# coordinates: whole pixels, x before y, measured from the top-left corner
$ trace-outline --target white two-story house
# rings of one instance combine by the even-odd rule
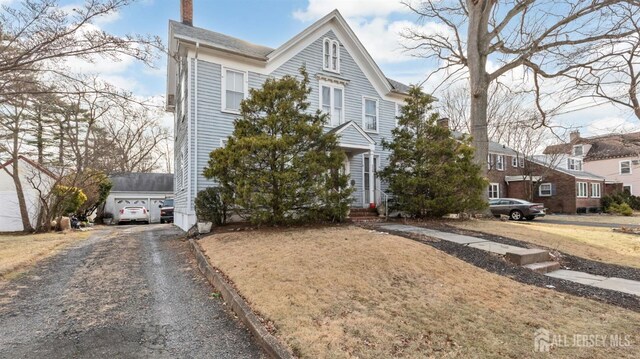
[[[396,118],[409,90],[407,86],[387,78],[374,61],[337,10],[328,14],[276,49],[254,44],[226,35],[193,26],[192,0],[181,0],[181,22],[169,21],[169,48],[172,55],[169,60],[167,78],[167,110],[175,114],[175,223],[185,231],[195,223],[194,199],[198,191],[216,184],[202,175],[211,151],[222,146],[233,130],[233,121],[239,115],[240,102],[249,95],[249,89],[259,88],[267,78],[288,75],[300,76],[299,69],[305,65],[311,80],[310,111],[322,110],[330,115],[330,120],[325,130],[339,134],[339,144],[346,154],[344,168],[351,178],[350,185],[354,187],[353,207],[368,207],[379,202],[383,195],[385,187],[376,176],[376,171],[387,163],[389,154],[382,150],[381,142],[383,138],[391,139],[391,131],[396,125]]]

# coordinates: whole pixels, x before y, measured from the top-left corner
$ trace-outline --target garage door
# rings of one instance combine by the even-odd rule
[[[128,206],[140,206],[149,209],[148,198],[116,198],[114,207],[117,212],[113,214],[118,222],[119,218],[121,209]]]
[[[116,211],[115,216],[117,221],[119,220],[120,210],[121,209],[127,206],[141,206],[147,209],[149,213],[151,223],[160,223],[160,206],[163,202],[165,198],[116,198],[114,207]]]

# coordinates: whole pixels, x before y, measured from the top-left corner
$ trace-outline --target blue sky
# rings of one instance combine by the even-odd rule
[[[418,23],[416,16],[398,1],[390,0],[194,0],[194,25],[240,38],[255,43],[276,48],[331,10],[338,8],[366,48],[387,76],[408,84],[422,82],[437,65],[428,61],[413,58],[401,49],[399,32],[408,27],[418,27],[427,32],[439,31],[438,24],[426,22]],[[180,20],[180,0],[139,0],[118,13],[100,20],[96,25],[109,32],[117,34],[133,33],[159,35],[166,43],[168,19]],[[166,58],[158,61],[156,70],[128,60],[118,63],[99,61],[86,67],[85,71],[98,71],[103,78],[140,96],[159,96],[165,93]],[[584,135],[601,133],[616,127],[634,131],[640,122],[628,112],[611,106],[601,106],[571,113],[554,120],[559,123],[580,128]],[[61,0],[60,5],[71,6],[83,0]],[[0,0],[0,4],[16,4],[19,0]]]

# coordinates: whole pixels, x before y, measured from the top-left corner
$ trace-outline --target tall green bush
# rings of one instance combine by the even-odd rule
[[[271,225],[305,221],[344,220],[351,201],[352,189],[347,186],[348,177],[341,168],[346,155],[338,146],[338,140],[335,134],[325,133],[323,127],[327,120],[327,115],[317,111],[313,113],[308,112],[309,79],[306,70],[301,68],[302,81],[289,74],[279,79],[268,78],[261,89],[251,89],[249,98],[241,102],[240,117],[235,120],[233,134],[229,137],[225,147],[214,150],[204,171],[205,177],[216,180],[219,185],[234,196],[234,204],[254,223]]]
[[[436,124],[439,114],[432,111],[433,98],[423,93],[419,88],[414,87],[409,91],[410,96],[398,119],[399,126],[392,131],[392,141],[383,140],[382,144],[385,149],[390,150],[389,165],[381,171],[380,177],[388,182],[390,191],[394,198],[393,205],[396,209],[417,217],[439,217],[448,213],[457,213],[472,210],[480,210],[486,208],[487,204],[484,196],[488,183],[481,175],[480,167],[473,163],[474,150],[470,145],[470,138],[454,139],[449,129]]]

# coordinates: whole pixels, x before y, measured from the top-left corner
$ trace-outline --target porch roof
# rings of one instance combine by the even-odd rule
[[[339,146],[345,149],[352,149],[361,152],[375,149],[375,140],[356,123],[353,121],[349,121],[330,130],[329,133],[335,133],[339,139]]]

